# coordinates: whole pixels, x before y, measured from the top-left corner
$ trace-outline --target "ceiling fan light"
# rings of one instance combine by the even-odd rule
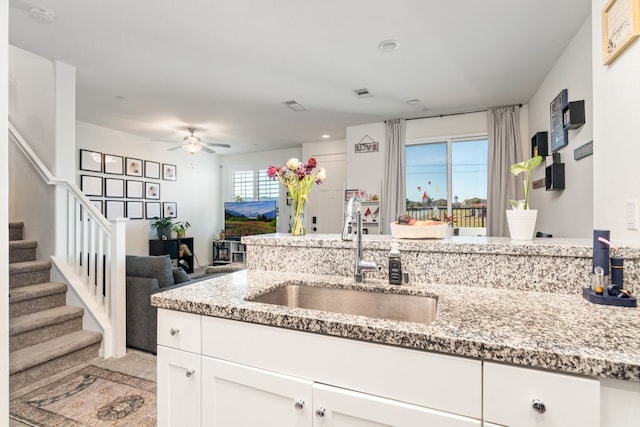
[[[200,142],[200,138],[192,135],[184,137],[184,142],[188,144],[196,144]]]
[[[202,146],[201,145],[191,144],[184,144],[183,147],[184,150],[192,154],[195,154],[199,152],[202,148]]]

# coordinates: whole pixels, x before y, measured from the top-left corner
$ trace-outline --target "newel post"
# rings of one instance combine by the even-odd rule
[[[111,242],[112,240],[110,271],[111,280],[109,282],[111,287],[110,292],[111,296],[109,317],[111,321],[112,335],[111,356],[105,354],[105,358],[108,357],[123,357],[126,353],[126,222],[127,218],[119,218],[111,221]],[[105,353],[108,351],[105,347]]]

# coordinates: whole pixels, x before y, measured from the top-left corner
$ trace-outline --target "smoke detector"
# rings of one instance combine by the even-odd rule
[[[39,6],[37,7],[33,7],[29,9],[29,14],[31,18],[39,22],[48,24],[53,23],[55,17],[55,13],[50,9],[43,7]]]

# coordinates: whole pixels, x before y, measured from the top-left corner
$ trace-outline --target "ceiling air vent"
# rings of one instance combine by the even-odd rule
[[[305,111],[307,109],[303,105],[298,102],[294,100],[290,100],[290,101],[283,102],[283,104],[292,110],[297,112],[301,111]]]
[[[358,98],[366,98],[374,96],[365,88],[360,88],[362,89],[357,89],[353,91]]]

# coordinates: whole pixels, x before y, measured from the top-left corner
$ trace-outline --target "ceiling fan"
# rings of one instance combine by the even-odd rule
[[[207,147],[213,146],[217,147],[230,148],[230,144],[204,142],[198,137],[194,135],[196,128],[188,128],[190,135],[184,137],[182,142],[178,145],[174,147],[168,149],[168,151],[172,151],[181,148],[190,153],[194,154],[202,150],[208,153],[215,153],[215,151]],[[168,142],[172,142],[177,143],[178,141],[153,140],[153,141]]]

